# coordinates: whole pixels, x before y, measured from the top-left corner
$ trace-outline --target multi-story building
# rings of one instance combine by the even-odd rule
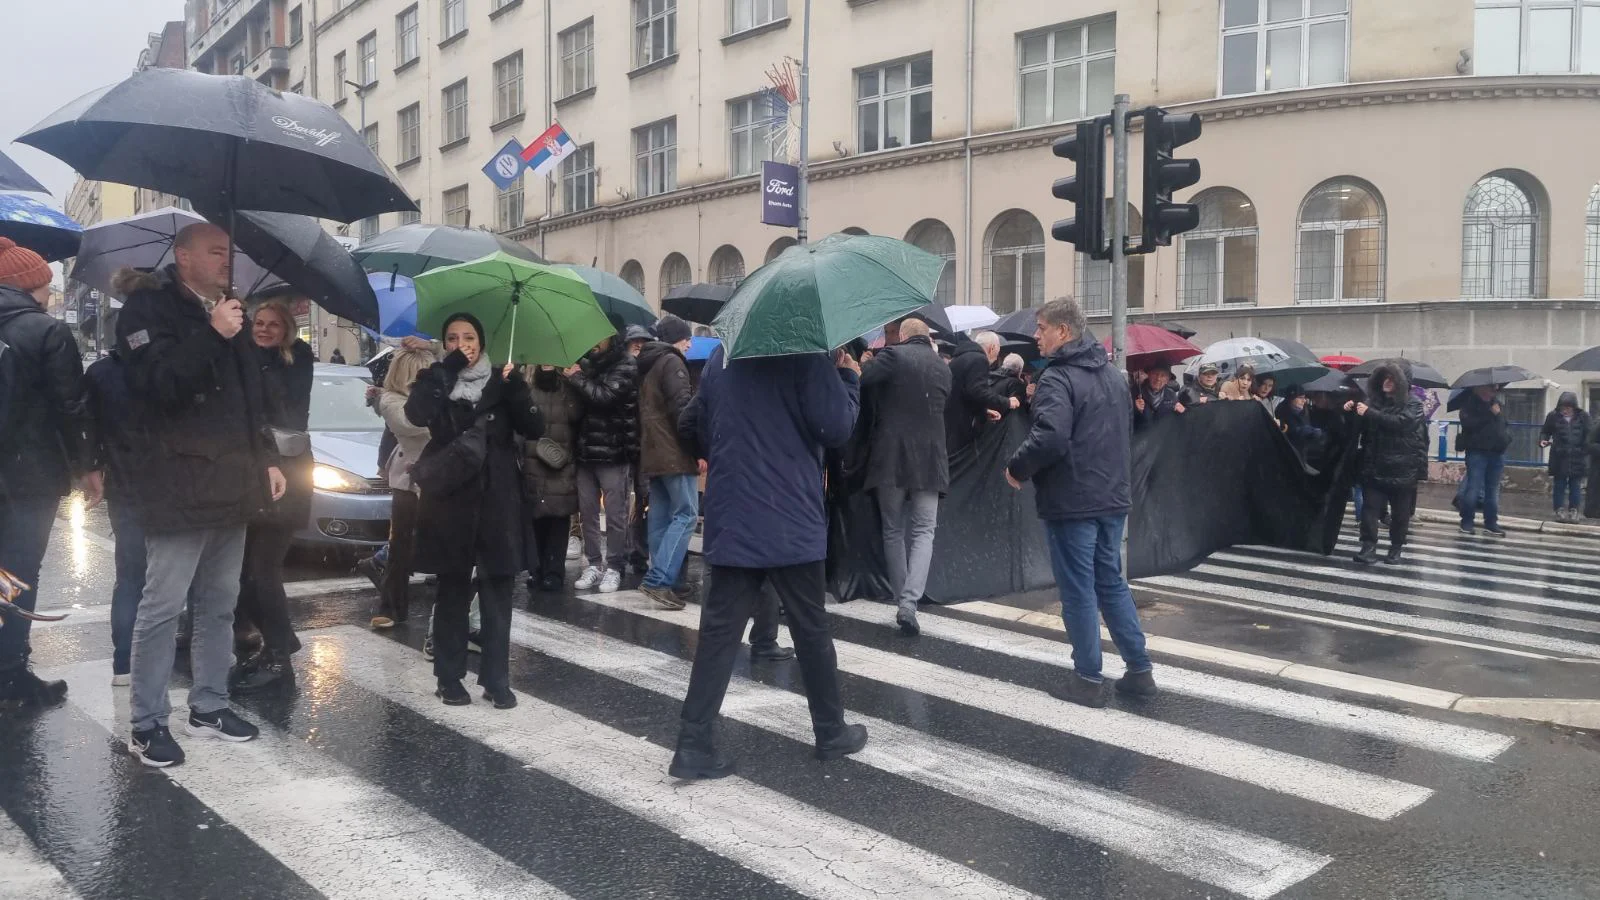
[[[291,52],[304,38],[303,12],[299,0],[185,0],[185,19],[188,44],[186,54],[188,66],[206,73],[248,76],[278,90],[289,90],[293,86]]]

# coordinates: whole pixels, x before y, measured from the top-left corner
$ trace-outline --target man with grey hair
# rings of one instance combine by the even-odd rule
[[[1128,672],[1116,682],[1117,692],[1142,699],[1157,693],[1137,613],[1121,567],[1121,541],[1131,503],[1130,444],[1131,400],[1125,377],[1109,363],[1104,346],[1088,333],[1085,315],[1074,299],[1060,298],[1038,309],[1036,338],[1047,363],[1034,391],[1029,434],[1007,464],[1006,480],[1019,490],[1023,481],[1033,480],[1038,515],[1044,522],[1073,657],[1074,673],[1046,688],[1056,698],[1098,709],[1108,702],[1102,676],[1100,621],[1102,616]]]
[[[1005,412],[1020,407],[1020,402],[1015,398],[1009,398],[996,391],[989,380],[990,369],[999,353],[1000,339],[995,332],[986,331],[978,333],[976,340],[957,333],[949,366],[952,379],[951,395],[945,410],[946,447],[952,456],[968,447],[976,438],[979,429],[984,421],[998,421]]]

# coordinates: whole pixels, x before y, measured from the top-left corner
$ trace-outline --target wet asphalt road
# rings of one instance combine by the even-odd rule
[[[725,710],[722,743],[741,760],[740,777],[713,784],[680,785],[664,776],[698,625],[695,613],[653,610],[640,594],[519,596],[512,660],[518,710],[440,707],[420,654],[429,588],[418,585],[410,625],[380,635],[365,628],[372,591],[351,590],[345,569],[309,566],[294,608],[304,641],[296,690],[239,701],[265,737],[236,747],[183,738],[190,763],[168,772],[144,771],[122,751],[127,691],[109,687],[109,544],[91,527],[62,522],[47,566],[43,607],[81,607],[69,621],[34,632],[35,663],[73,685],[67,706],[0,725],[0,897],[976,897],[1599,898],[1600,738],[1582,731],[1480,716],[1250,671],[1220,648],[1461,694],[1600,698],[1600,542],[1525,536],[1497,542],[1422,528],[1407,566],[1358,572],[1346,561],[1251,549],[1220,555],[1193,573],[1136,585],[1144,617],[1153,642],[1161,697],[1093,712],[1055,702],[1041,688],[1063,674],[1068,654],[1048,616],[1013,621],[1029,609],[1050,610],[1052,596],[1026,595],[926,611],[921,639],[899,637],[889,607],[861,602],[833,608],[846,705],[874,736],[863,755],[824,765],[808,757],[806,710],[795,663],[740,665]]]

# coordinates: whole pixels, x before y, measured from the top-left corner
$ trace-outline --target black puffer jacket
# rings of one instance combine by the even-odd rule
[[[1421,401],[1410,394],[1410,385],[1403,372],[1393,366],[1379,366],[1371,376],[1369,407],[1366,413],[1358,418],[1362,437],[1361,481],[1382,486],[1402,488],[1411,486],[1426,477],[1427,424]],[[1382,386],[1389,377],[1396,381],[1393,394],[1383,394]]]
[[[1504,407],[1497,395],[1493,401],[1485,401],[1478,397],[1473,389],[1469,389],[1463,397],[1459,412],[1460,430],[1456,442],[1457,449],[1463,453],[1470,450],[1491,453],[1504,453],[1510,445],[1511,438],[1504,414]],[[1501,412],[1494,412],[1493,405],[1501,405]]]
[[[540,460],[536,452],[537,440],[525,441],[523,468],[524,499],[531,507],[533,518],[568,517],[579,511],[575,459],[578,426],[582,416],[582,403],[576,392],[558,371],[535,370],[530,381],[531,397],[541,413],[544,421],[544,438],[553,441],[564,449],[568,456],[567,465],[556,470]]]
[[[0,503],[6,497],[61,497],[70,491],[71,477],[90,467],[90,422],[81,399],[82,361],[70,327],[47,314],[29,294],[8,286],[0,286],[0,338],[16,356],[14,363],[19,383],[11,388],[7,421],[0,424]]]
[[[1549,442],[1548,474],[1559,477],[1584,477],[1588,470],[1588,458],[1584,448],[1591,424],[1589,415],[1578,407],[1576,393],[1568,391],[1561,394],[1556,408],[1548,414],[1541,431],[1541,437]],[[1571,405],[1575,412],[1570,420],[1560,413],[1561,406]]]
[[[298,339],[291,347],[292,362],[285,362],[280,351],[255,347],[260,365],[266,424],[285,430],[302,432],[307,431],[315,358],[308,344]],[[300,456],[279,461],[287,483],[286,494],[272,505],[269,516],[274,523],[304,528],[309,518],[313,489],[314,456],[308,451]]]
[[[972,443],[987,420],[987,411],[1007,412],[1010,408],[1009,399],[990,382],[989,360],[982,347],[970,338],[960,335],[948,365],[951,377],[950,395],[945,407],[944,415],[947,452],[954,455]]]
[[[580,370],[568,379],[583,402],[584,410],[577,441],[577,460],[586,464],[626,464],[636,461],[639,450],[638,365],[619,340],[612,341],[608,349],[592,351],[579,362]]]

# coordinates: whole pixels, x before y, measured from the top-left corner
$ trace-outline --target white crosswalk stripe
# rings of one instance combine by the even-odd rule
[[[79,895],[73,890],[59,871],[36,850],[28,836],[4,813],[0,813],[0,897],[4,900],[75,900]]]

